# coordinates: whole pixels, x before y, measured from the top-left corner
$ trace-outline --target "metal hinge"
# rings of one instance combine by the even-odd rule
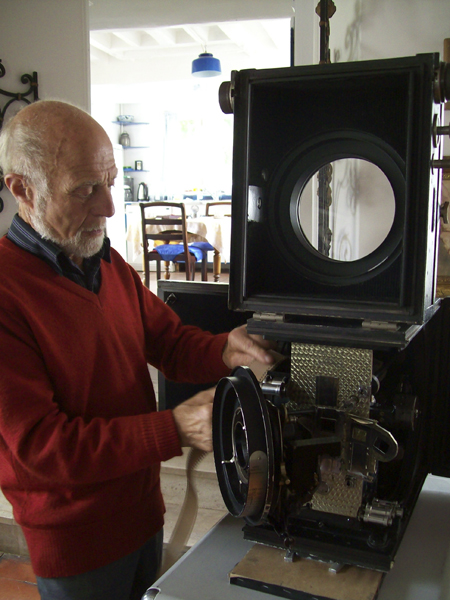
[[[277,313],[261,312],[255,312],[252,317],[256,320],[266,321],[277,322],[284,322],[285,318],[284,314]]]
[[[389,331],[397,331],[400,326],[396,323],[376,321],[369,321],[367,320],[362,322],[362,327],[367,329],[371,329]]]

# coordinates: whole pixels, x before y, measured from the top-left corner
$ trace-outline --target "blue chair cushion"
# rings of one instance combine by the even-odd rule
[[[193,242],[189,245],[190,249],[191,247],[195,247],[199,248],[205,252],[214,250],[214,248],[209,242],[195,241],[197,242]]]
[[[182,244],[163,244],[155,247],[155,249],[164,261],[171,261],[175,259],[178,255],[184,252],[184,248]],[[203,254],[202,249],[189,246],[189,252],[195,256],[197,261],[201,261],[203,258]],[[183,261],[176,261],[179,262],[185,262]]]

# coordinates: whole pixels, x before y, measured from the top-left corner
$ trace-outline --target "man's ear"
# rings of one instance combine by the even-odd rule
[[[25,177],[21,175],[13,173],[9,173],[4,176],[4,181],[6,185],[18,202],[26,204],[29,208],[34,209],[35,193],[35,187],[27,183]]]

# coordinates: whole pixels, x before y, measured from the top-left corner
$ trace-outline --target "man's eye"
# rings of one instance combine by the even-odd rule
[[[79,196],[83,198],[87,198],[92,194],[93,190],[93,186],[82,186],[78,188],[77,187],[76,194]]]

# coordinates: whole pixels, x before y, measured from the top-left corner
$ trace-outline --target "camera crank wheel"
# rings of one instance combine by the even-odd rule
[[[275,480],[280,460],[278,448],[274,449],[273,426],[277,426],[271,419],[266,401],[262,393],[260,385],[251,370],[246,367],[237,367],[230,376],[221,380],[218,385],[215,396],[213,414],[213,439],[215,466],[222,495],[229,512],[236,517],[244,517],[249,524],[256,525],[267,518],[274,498]],[[280,436],[275,433],[275,440]]]

